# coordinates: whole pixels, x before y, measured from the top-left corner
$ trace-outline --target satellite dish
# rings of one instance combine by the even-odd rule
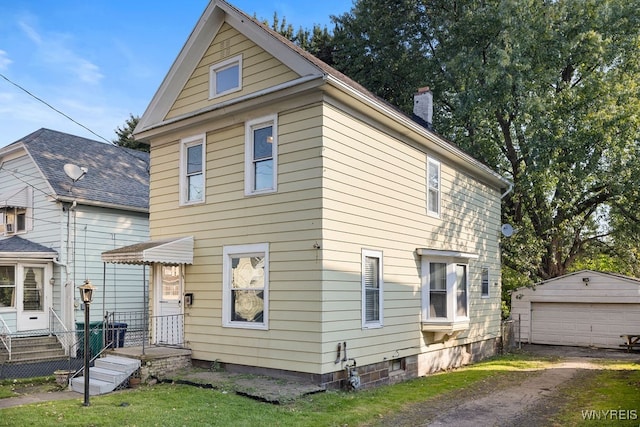
[[[74,182],[76,182],[84,177],[88,170],[86,167],[80,167],[74,164],[68,163],[64,165],[65,174]]]
[[[514,232],[513,227],[509,224],[503,224],[501,227],[501,231],[504,236],[508,237],[512,236]]]

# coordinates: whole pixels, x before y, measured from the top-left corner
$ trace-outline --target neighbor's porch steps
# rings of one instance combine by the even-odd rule
[[[141,364],[140,360],[124,357],[113,356],[109,355],[95,360],[94,367],[89,368],[89,394],[92,395],[106,394],[114,390],[124,382],[139,368]],[[74,391],[84,393],[84,377],[80,376],[72,379],[71,386]]]
[[[28,337],[14,337],[11,342],[11,364],[24,363],[49,360],[56,360],[66,358],[65,350],[55,336],[32,336]],[[5,347],[0,343],[0,363],[4,363],[9,362],[9,356]]]

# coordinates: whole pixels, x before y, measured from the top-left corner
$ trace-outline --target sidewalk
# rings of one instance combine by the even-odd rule
[[[83,395],[84,394],[72,391],[55,391],[51,392],[43,392],[23,395],[15,397],[0,399],[0,409],[24,405],[28,404],[41,403],[52,401],[74,399],[83,399]]]

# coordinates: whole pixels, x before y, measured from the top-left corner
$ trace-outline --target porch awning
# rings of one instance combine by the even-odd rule
[[[192,235],[187,237],[153,240],[119,248],[104,252],[100,255],[103,262],[111,263],[130,264],[147,264],[158,263],[171,265],[186,264],[193,264],[193,246],[194,240]]]
[[[28,190],[26,186],[25,187],[15,188],[5,191],[0,194],[0,207],[20,207],[24,208],[28,206]]]

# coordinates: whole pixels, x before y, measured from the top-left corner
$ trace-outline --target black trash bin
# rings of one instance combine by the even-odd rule
[[[111,348],[120,348],[124,347],[125,337],[126,332],[128,324],[126,323],[115,322],[108,325],[107,338]]]

